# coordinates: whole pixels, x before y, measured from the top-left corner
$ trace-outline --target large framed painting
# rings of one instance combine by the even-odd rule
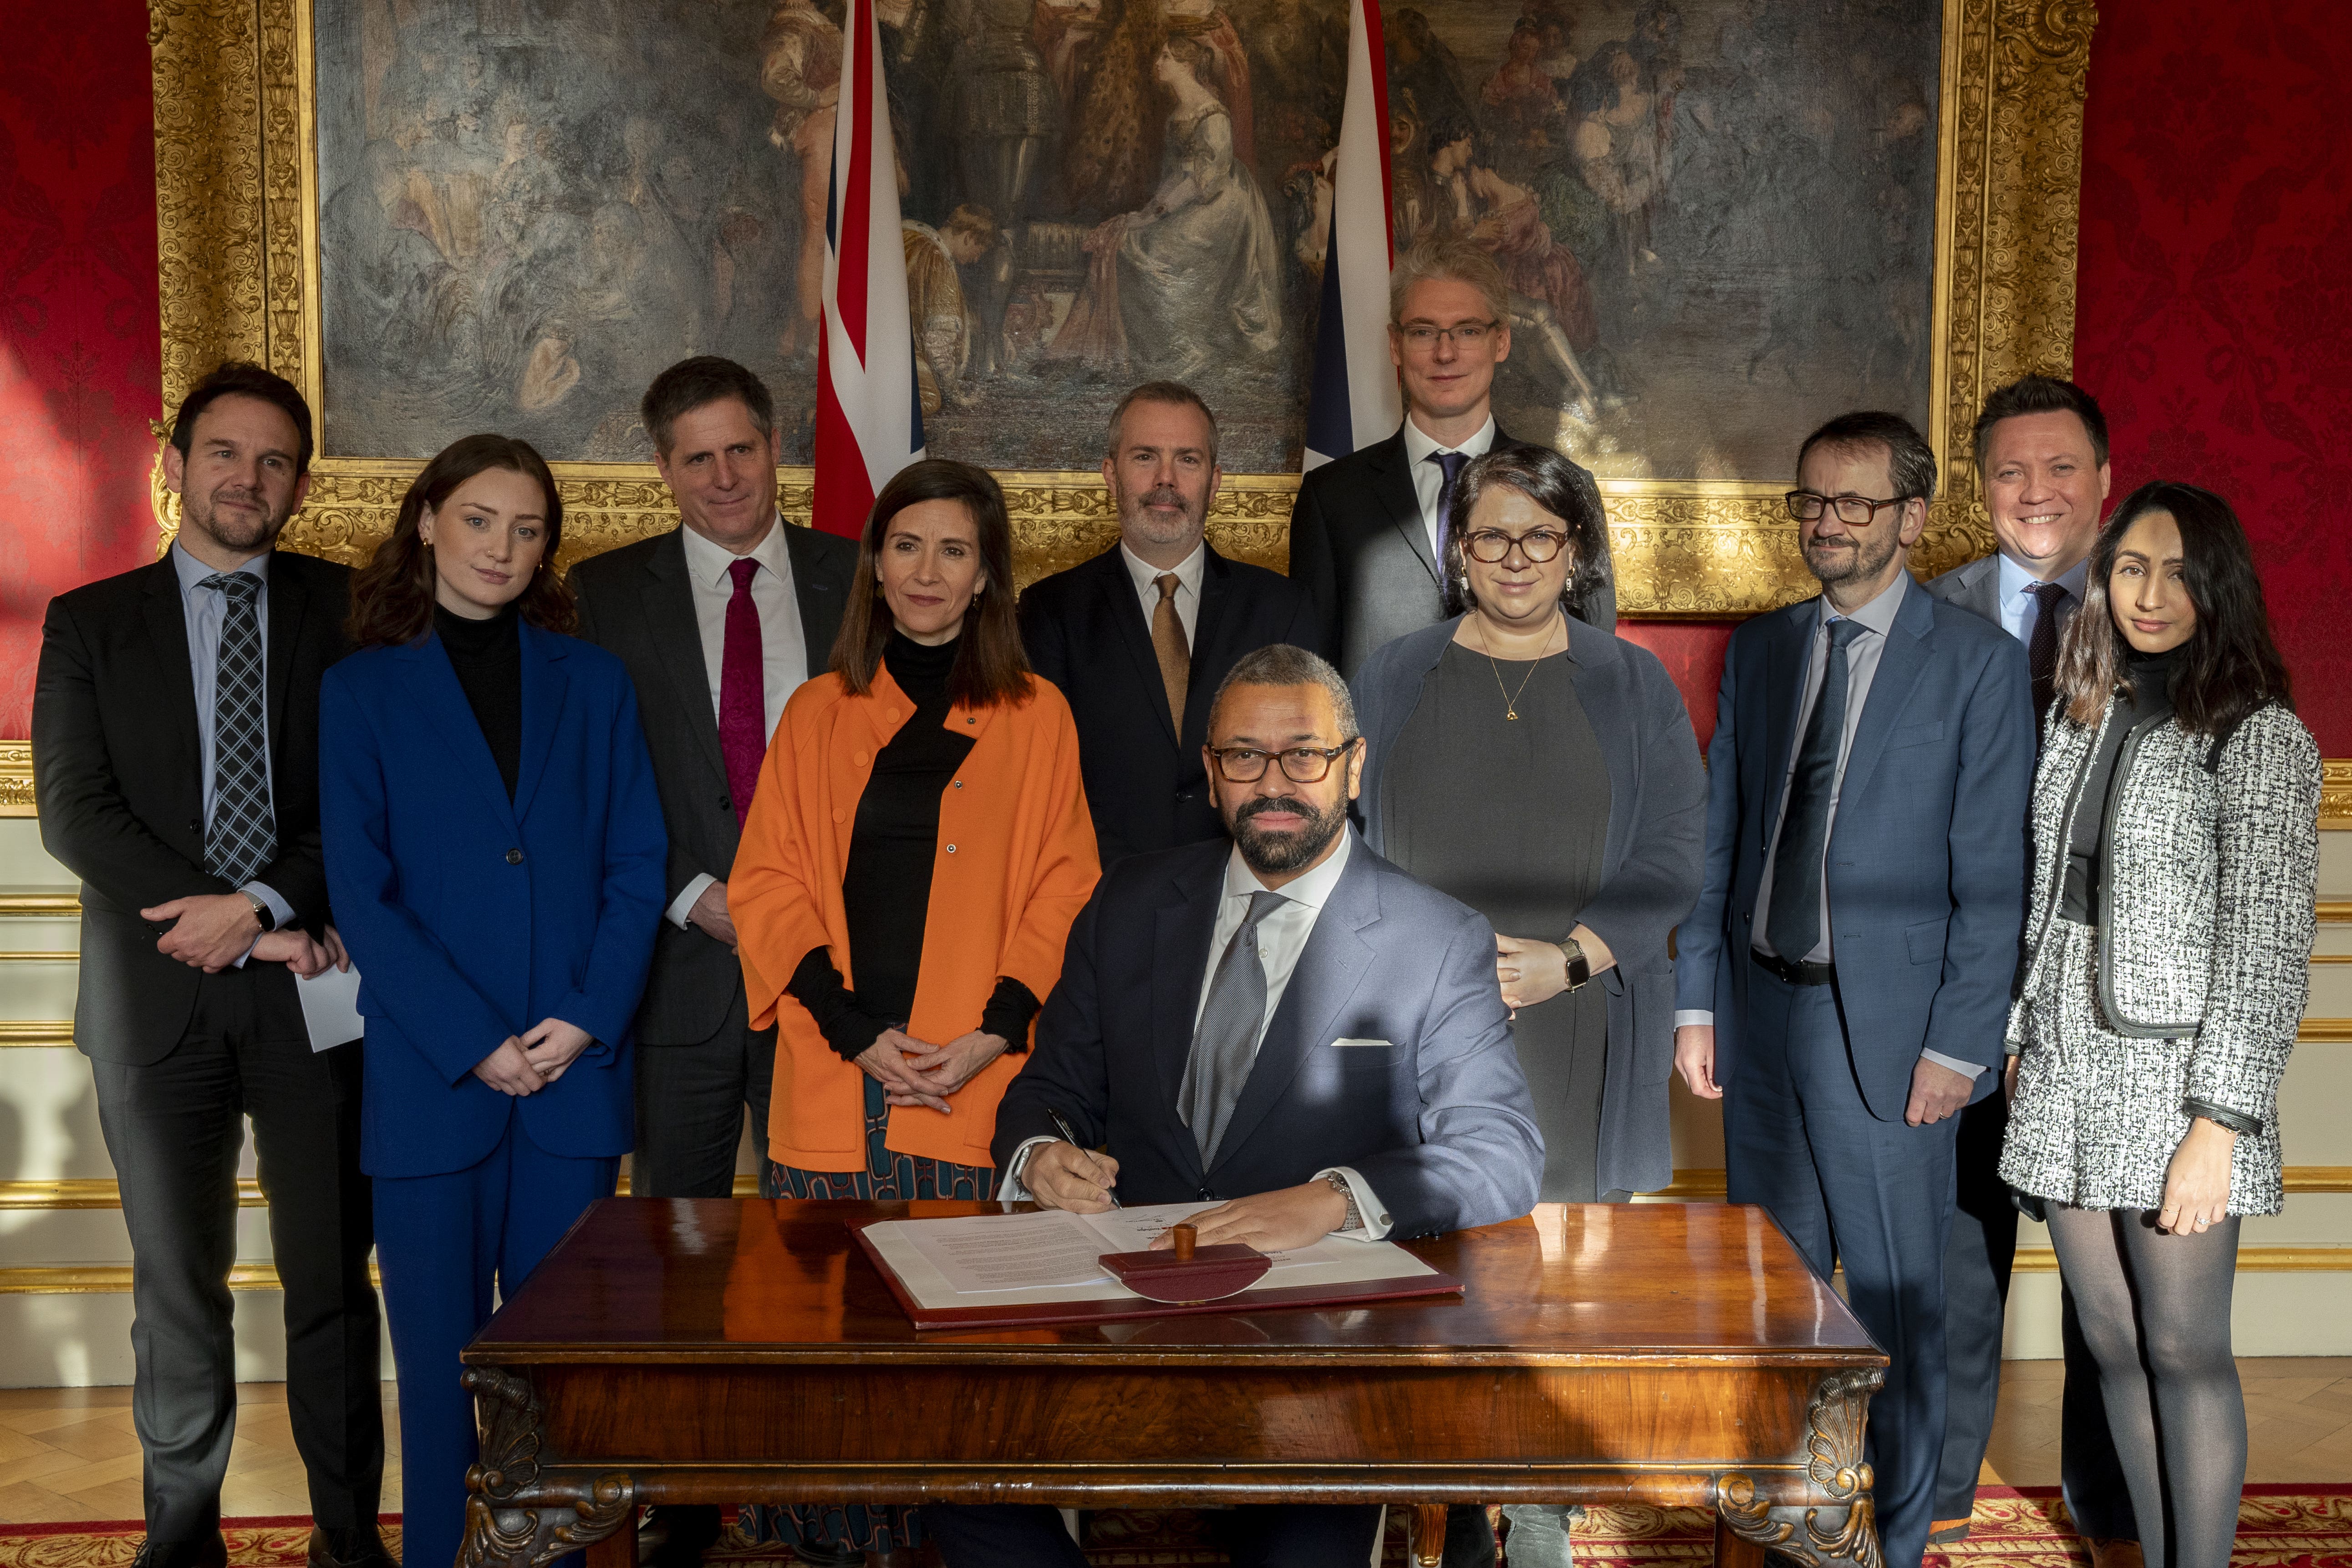
[[[1514,348],[1497,383],[1498,415],[1515,435],[1549,439],[1601,477],[1628,613],[1739,615],[1811,591],[1779,504],[1796,440],[1822,417],[1862,405],[1902,411],[1931,434],[1946,478],[1922,564],[1941,567],[1987,546],[1966,435],[1984,390],[2021,372],[2069,363],[2081,101],[2092,8],[2041,0],[1419,0],[1384,9],[1397,242],[1461,236],[1493,253],[1510,283]],[[777,391],[788,464],[806,464],[812,438],[822,218],[842,43],[835,0],[153,0],[167,404],[215,357],[242,353],[296,378],[321,414],[320,460],[297,545],[353,558],[382,535],[408,476],[456,435],[498,428],[538,444],[565,484],[574,555],[665,527],[670,516],[635,404],[653,374],[688,353],[721,353],[756,368]],[[1104,414],[1126,384],[1160,375],[1193,382],[1220,412],[1228,485],[1212,525],[1222,549],[1280,567],[1300,451],[1347,40],[1344,0],[880,0],[912,317],[929,449],[997,469],[1015,508],[1024,579],[1099,549],[1116,527],[1095,468]],[[787,468],[786,511],[806,514],[809,471]]]

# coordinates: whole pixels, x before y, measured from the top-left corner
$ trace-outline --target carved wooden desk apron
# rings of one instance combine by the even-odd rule
[[[849,1219],[974,1213],[990,1205],[619,1199],[594,1206],[464,1353],[484,1437],[470,1499],[463,1568],[532,1568],[586,1545],[595,1568],[633,1568],[639,1505],[677,1502],[1032,1502],[1067,1507],[1377,1502],[1417,1507],[1416,1555],[1436,1563],[1446,1502],[1637,1501],[1712,1509],[1718,1562],[1756,1568],[1768,1546],[1813,1564],[1880,1563],[1862,1447],[1866,1404],[1887,1358],[1759,1208],[1708,1205],[1544,1205],[1529,1219],[1407,1245],[1466,1284],[1465,1296],[1328,1310],[1249,1311],[1067,1328],[917,1333],[845,1227]]]

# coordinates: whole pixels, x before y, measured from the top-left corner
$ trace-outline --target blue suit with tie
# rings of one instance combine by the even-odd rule
[[[590,1201],[609,1194],[634,1133],[630,1032],[664,902],[665,827],[631,684],[621,662],[601,648],[520,626],[521,745],[512,799],[440,639],[362,649],[328,671],[321,690],[321,819],[328,881],[337,922],[359,971],[367,1043],[362,1159],[374,1184],[378,1254],[399,1371],[406,1555],[422,1563],[453,1561],[462,1532],[465,1472],[476,1451],[471,1404],[458,1384],[458,1352],[490,1313],[494,1285],[510,1295]],[[550,1016],[575,1025],[593,1040],[560,1078],[526,1098],[496,1091],[471,1070],[503,1043]]]
[[[1888,1563],[1911,1568],[1925,1552],[1945,1419],[1941,1268],[1954,1204],[1954,1118],[1919,1128],[1904,1121],[1912,1079],[1924,1052],[1981,1065],[2008,1010],[2024,896],[2023,817],[2035,748],[2025,652],[1997,626],[1933,598],[1906,577],[1844,756],[1822,866],[1833,979],[1827,984],[1794,984],[1751,956],[1767,912],[1759,906],[1805,704],[1809,663],[1827,607],[1816,598],[1745,623],[1728,647],[1709,758],[1709,816],[1705,890],[1678,936],[1677,1010],[1713,1013],[1730,1201],[1763,1204],[1824,1278],[1842,1260],[1853,1305],[1893,1362],[1870,1415],[1878,1512]],[[1990,1070],[1976,1081],[1979,1099],[1998,1081]]]

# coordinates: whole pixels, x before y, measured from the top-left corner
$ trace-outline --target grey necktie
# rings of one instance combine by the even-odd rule
[[[1194,1133],[1204,1170],[1213,1163],[1216,1150],[1254,1065],[1258,1038],[1265,1022],[1267,983],[1257,942],[1258,929],[1265,918],[1288,900],[1276,892],[1253,893],[1248,912],[1219,960],[1197,1027],[1179,1097],[1184,1122]]]
[[[1805,960],[1819,943],[1822,867],[1851,681],[1848,646],[1865,629],[1851,619],[1841,618],[1829,624],[1830,647],[1823,683],[1814,706],[1788,787],[1789,796],[1775,858],[1767,929],[1771,946],[1781,958],[1793,963]]]
[[[241,572],[210,575],[201,584],[225,595],[225,614],[216,657],[215,688],[215,804],[205,838],[206,869],[234,886],[242,886],[275,858],[276,839],[270,799],[264,716],[266,673],[257,615],[258,578]]]

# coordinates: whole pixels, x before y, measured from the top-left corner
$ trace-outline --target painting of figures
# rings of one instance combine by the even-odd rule
[[[1509,429],[1546,434],[1606,478],[1778,480],[1800,427],[1846,407],[1885,405],[1925,421],[1929,393],[1940,8],[1930,0],[1418,0],[1385,10],[1396,239],[1463,235],[1494,254],[1508,280],[1512,351],[1496,397]],[[811,438],[825,194],[843,45],[836,0],[314,0],[325,448],[331,456],[422,458],[467,429],[508,429],[562,461],[644,461],[651,453],[635,404],[654,373],[688,353],[722,353],[759,370],[777,391],[788,461],[807,461]],[[1345,71],[1346,11],[1339,0],[879,0],[921,400],[931,450],[1004,468],[1086,469],[1098,458],[1097,416],[1131,382],[1161,375],[1194,382],[1222,413],[1225,467],[1243,473],[1296,469]]]

